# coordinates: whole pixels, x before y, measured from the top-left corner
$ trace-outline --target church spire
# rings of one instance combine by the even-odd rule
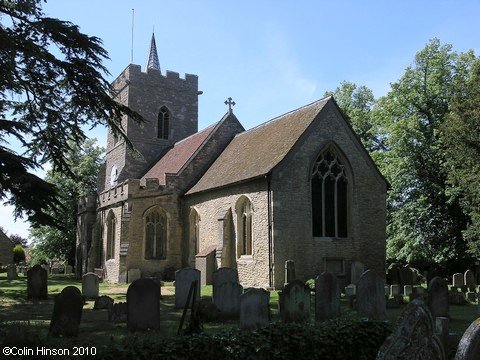
[[[145,71],[148,71],[148,69],[152,69],[160,71],[160,67],[158,55],[156,45],[154,33],[152,33],[150,48],[147,60],[146,67]]]

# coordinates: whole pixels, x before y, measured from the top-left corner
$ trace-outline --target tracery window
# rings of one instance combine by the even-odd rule
[[[107,217],[107,243],[106,256],[106,260],[113,259],[115,256],[115,238],[116,220],[114,215],[112,211],[111,210]]]
[[[161,139],[168,139],[169,135],[170,123],[170,113],[168,109],[164,106],[160,109],[158,116],[157,137]]]
[[[165,214],[157,208],[148,212],[145,217],[145,259],[166,259],[167,251],[167,220]]]
[[[238,233],[237,250],[237,257],[244,255],[252,255],[252,207],[250,202],[248,198],[242,197],[237,204]]]
[[[347,207],[347,202],[348,182],[344,166],[338,156],[333,147],[328,147],[318,158],[314,166],[311,179],[312,214],[313,232],[313,237],[347,237],[347,218],[348,214]]]

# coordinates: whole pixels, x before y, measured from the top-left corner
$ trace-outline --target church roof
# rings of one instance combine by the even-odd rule
[[[201,146],[219,123],[210,126],[201,131],[194,134],[174,144],[174,145],[141,179],[154,178],[158,178],[160,185],[166,185],[166,174],[177,174]]]
[[[236,135],[235,137],[201,178],[186,194],[191,194],[225,186],[256,178],[269,173],[288,153],[325,105],[332,97],[328,97],[315,102],[280,116],[249,130]]]
[[[153,33],[152,34],[151,42],[145,70],[146,72],[148,69],[152,69],[160,71],[159,57],[158,56],[156,45],[155,37]]]

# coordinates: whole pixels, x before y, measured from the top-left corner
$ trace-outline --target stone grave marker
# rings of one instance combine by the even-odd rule
[[[127,321],[127,303],[125,302],[120,302],[118,303],[113,303],[109,306],[108,311],[108,317],[109,321],[116,323],[126,323]]]
[[[67,264],[66,263],[65,268],[64,274],[72,274],[73,272],[73,267],[71,265]]]
[[[390,287],[388,285],[384,285],[384,293],[386,297],[388,297],[390,292]]]
[[[281,317],[284,322],[301,322],[309,320],[310,310],[310,288],[301,281],[299,280],[293,280],[286,285],[280,294],[279,301],[280,313]]]
[[[404,266],[399,269],[400,273],[401,285],[412,285],[413,283],[413,272],[411,268],[407,266]]]
[[[196,293],[194,294],[195,298],[195,302],[200,301],[200,271],[196,269],[189,268],[186,268],[175,271],[175,308],[182,308],[185,306],[190,288],[193,281],[197,281]]]
[[[138,279],[129,285],[127,292],[127,327],[129,331],[138,331],[155,330],[160,328],[160,287],[153,279],[144,278],[142,279]]]
[[[47,272],[43,267],[39,265],[35,265],[27,271],[27,299],[47,299],[48,295],[47,284]]]
[[[383,279],[376,274],[374,270],[366,270],[360,279],[357,288],[357,304],[360,317],[367,318],[373,320],[386,320],[386,301],[384,293],[384,286]]]
[[[455,360],[471,360],[480,359],[480,318],[472,322],[463,335],[458,345]]]
[[[440,340],[435,334],[433,319],[427,307],[423,302],[417,299],[408,304],[399,317],[393,332],[385,341],[380,348],[376,358],[377,360],[410,359],[415,359],[444,360],[446,359],[444,350]]]
[[[295,265],[293,260],[289,260],[285,261],[285,281],[284,286],[296,279],[295,272]]]
[[[476,287],[475,275],[473,271],[469,270],[466,270],[464,274],[464,283],[467,287],[469,292],[474,292]]]
[[[461,273],[455,273],[453,276],[452,282],[452,286],[455,288],[460,288],[464,286],[464,275]]]
[[[340,297],[339,282],[336,276],[329,272],[325,272],[315,278],[315,315],[316,321],[321,321],[337,317],[340,313]]]
[[[7,280],[14,280],[18,279],[18,276],[16,266],[15,264],[9,264],[7,267]]]
[[[46,271],[47,277],[50,275],[50,266],[46,264],[41,265],[41,267]]]
[[[239,281],[238,277],[238,273],[236,269],[225,267],[223,267],[213,272],[213,302],[215,305],[216,295],[216,289],[223,283],[227,282],[231,282],[238,283]]]
[[[433,318],[440,317],[448,317],[449,307],[449,300],[448,287],[446,282],[443,278],[439,277],[434,277],[430,282],[427,289],[428,295],[428,305]]]
[[[356,285],[352,284],[345,286],[345,293],[347,297],[350,297],[356,295]]]
[[[388,268],[386,278],[387,276],[387,283],[392,284],[401,284],[401,280],[400,273],[401,266],[400,265],[396,263],[392,263]]]
[[[215,301],[214,303],[219,312],[217,316],[224,318],[238,318],[240,311],[240,298],[243,292],[243,287],[237,282],[230,281],[226,281],[221,283],[216,289],[215,296]]]
[[[51,336],[58,337],[74,337],[78,335],[79,326],[81,321],[84,300],[80,291],[76,286],[66,286],[55,298],[54,307],[49,332]]]
[[[470,302],[475,302],[476,300],[476,293],[474,292],[470,292],[470,291],[465,294],[466,296],[466,300]]]
[[[86,273],[82,278],[82,294],[85,299],[96,299],[99,295],[99,285],[100,279],[96,274],[92,273]]]
[[[399,296],[400,294],[400,286],[399,284],[395,284],[390,286],[390,295],[393,297]]]
[[[357,285],[359,280],[361,276],[365,270],[365,267],[363,263],[359,261],[353,261],[351,265],[351,280],[350,282],[355,285]]]
[[[252,329],[269,324],[270,319],[269,304],[270,293],[264,289],[258,288],[250,288],[241,295],[240,300],[240,327],[244,329]]]
[[[413,293],[413,289],[412,285],[404,285],[404,296],[411,296]]]
[[[141,278],[141,270],[136,268],[131,268],[133,269],[129,269],[127,273],[127,281],[128,283],[132,283],[136,280]]]
[[[111,297],[103,295],[95,299],[93,310],[109,309],[110,307],[114,302],[114,301]]]

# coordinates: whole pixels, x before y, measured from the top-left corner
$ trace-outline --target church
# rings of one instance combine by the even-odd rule
[[[281,288],[285,281],[285,262],[293,259],[297,278],[306,280],[326,271],[334,272],[345,285],[351,281],[351,266],[356,262],[385,274],[386,210],[386,181],[346,120],[331,96],[306,105],[246,130],[233,112],[231,99],[227,99],[228,111],[219,121],[198,132],[198,76],[189,74],[182,77],[171,71],[161,72],[155,41],[153,35],[145,71],[138,65],[130,64],[112,84],[114,98],[142,115],[148,121],[140,125],[128,118],[123,119],[122,125],[138,153],[131,150],[112,131],[108,134],[106,160],[98,177],[98,192],[79,201],[77,232],[76,267],[77,275],[92,271],[102,274],[105,280],[114,283],[128,282],[129,270],[139,269],[142,277],[157,276],[167,280],[173,278],[175,270],[185,267],[198,268],[202,273],[202,283],[209,283],[214,270],[221,267],[237,268],[240,282],[245,287]]]

